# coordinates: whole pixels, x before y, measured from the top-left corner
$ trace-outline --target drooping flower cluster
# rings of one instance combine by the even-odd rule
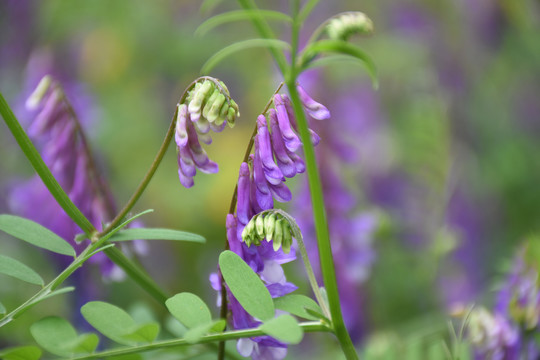
[[[185,101],[177,105],[177,113],[175,139],[177,146],[180,183],[187,188],[193,187],[194,183],[193,178],[196,174],[197,169],[205,173],[218,173],[218,165],[209,159],[207,153],[201,146],[200,141],[206,144],[211,144],[210,130],[221,133],[227,123],[230,127],[234,126],[236,118],[240,115],[237,104],[231,99],[230,94],[225,84],[214,78],[203,78],[202,82],[196,82],[193,89],[189,91]]]
[[[48,75],[40,81],[35,90],[26,102],[26,109],[32,113],[33,119],[28,128],[28,133],[41,150],[42,158],[66,193],[83,214],[98,228],[114,216],[116,206],[106,183],[96,168],[90,155],[87,143],[75,113],[58,82]],[[10,195],[10,206],[12,211],[35,221],[48,228],[72,244],[78,252],[83,248],[74,242],[75,235],[82,232],[79,228],[60,207],[46,188],[37,174],[27,182],[15,187]],[[103,253],[98,253],[89,260],[99,264],[105,277],[121,278],[123,273],[106,258]],[[60,262],[69,260],[61,257]]]
[[[540,348],[532,339],[532,334],[538,334],[540,330],[539,324],[540,318],[540,293],[538,269],[528,261],[528,248],[520,250],[514,260],[513,266],[504,284],[497,294],[497,301],[492,315],[485,309],[474,310],[471,315],[469,329],[469,336],[478,356],[483,359],[500,359],[509,360],[518,359],[526,353],[526,358],[537,358],[540,354]]]
[[[276,233],[276,221],[271,232],[274,238],[263,241],[243,242],[242,235],[245,228],[254,216],[265,210],[272,209],[274,205],[274,199],[280,202],[290,201],[292,197],[290,190],[285,184],[286,178],[291,178],[305,171],[305,163],[296,153],[302,144],[296,132],[296,124],[289,98],[285,95],[276,94],[273,99],[274,108],[270,109],[267,116],[261,114],[257,120],[257,133],[254,140],[254,153],[250,157],[249,162],[242,163],[239,172],[236,214],[228,214],[226,223],[229,248],[243,259],[259,275],[274,298],[284,296],[297,288],[294,284],[287,282],[281,265],[296,259],[295,251],[290,251],[289,237],[283,244],[283,232],[279,237],[279,231],[284,229],[280,218],[279,222],[280,230]],[[286,356],[286,345],[268,336],[239,340],[237,346],[239,352],[244,356],[250,356],[254,359],[281,359]],[[232,328],[241,329],[256,327],[261,323],[245,311],[231,293],[227,290],[230,310],[232,314]],[[314,101],[298,86],[304,108],[309,115],[321,120],[329,118],[329,112],[324,106]],[[214,288],[219,291],[221,287],[217,274],[213,274],[211,280]],[[312,131],[312,141],[318,143],[319,137]],[[276,236],[282,240],[281,246],[275,246]]]

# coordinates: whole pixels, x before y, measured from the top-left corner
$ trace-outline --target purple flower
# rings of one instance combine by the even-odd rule
[[[254,139],[254,154],[250,155],[249,162],[243,162],[240,167],[237,189],[237,205],[236,214],[228,214],[226,222],[228,244],[230,249],[241,257],[260,277],[273,297],[280,297],[288,294],[297,289],[295,285],[287,281],[281,265],[294,260],[296,256],[295,251],[289,251],[290,241],[287,246],[287,253],[279,246],[274,247],[274,240],[258,242],[258,246],[249,246],[242,240],[242,232],[251,219],[262,211],[272,209],[274,205],[274,199],[281,202],[291,201],[292,195],[285,182],[285,177],[291,178],[305,170],[304,162],[294,152],[300,147],[301,143],[295,131],[294,118],[287,110],[288,98],[277,94],[274,98],[275,109],[269,109],[268,117],[263,114],[257,117],[257,133]],[[239,340],[237,346],[239,353],[244,356],[250,356],[254,359],[283,359],[288,351],[286,345],[268,336]],[[256,327],[261,323],[249,315],[227,289],[230,310],[232,314],[231,322],[234,329],[242,329]],[[212,274],[210,278],[213,288],[219,291],[221,287],[218,274]],[[179,137],[183,141],[184,134],[180,132]]]
[[[228,123],[230,127],[234,126],[235,119],[239,116],[238,106],[230,97],[228,90],[224,84],[216,79],[205,79],[201,82],[197,82],[189,93],[184,103],[177,105],[177,112],[175,138],[178,155],[178,173],[181,184],[188,189],[194,185],[193,178],[196,174],[197,169],[204,173],[218,173],[218,165],[209,159],[207,154],[200,144],[200,140],[207,145],[212,143],[209,131],[221,132]]]

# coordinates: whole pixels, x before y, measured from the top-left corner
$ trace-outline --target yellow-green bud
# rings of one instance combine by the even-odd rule
[[[190,101],[188,109],[189,113],[195,113],[200,112],[203,103],[207,96],[213,88],[214,84],[210,81],[205,81],[200,87],[193,95],[193,99]],[[197,89],[197,83],[194,88]]]
[[[266,237],[266,239],[268,242],[272,240],[274,231],[275,230],[276,216],[275,214],[269,214],[271,215],[267,215],[264,219],[264,230]]]
[[[260,238],[264,238],[264,220],[263,216],[260,215],[256,217],[255,224],[257,235]]]
[[[326,27],[326,30],[330,38],[336,40],[342,40],[346,41],[352,34],[368,34],[372,33],[374,28],[373,23],[363,12],[348,12],[331,20]]]
[[[283,250],[285,253],[289,253],[292,245],[292,237],[291,232],[290,225],[288,221],[284,221],[283,220],[282,225],[283,238],[281,246]]]
[[[224,103],[226,99],[224,95],[220,93],[216,98],[211,106],[210,110],[208,113],[207,119],[209,122],[213,122],[217,120],[219,116],[221,108]]]
[[[283,229],[282,222],[287,221],[283,219],[279,219],[281,220],[277,220],[274,229],[273,243],[273,247],[274,251],[278,251],[282,243],[283,239]]]
[[[25,105],[28,110],[35,110],[42,101],[52,82],[51,76],[47,75],[42,78],[33,92],[26,101]]]
[[[208,99],[207,99],[202,112],[202,116],[207,119],[208,119],[208,115],[212,106],[214,102],[221,93],[219,88],[216,85],[213,92]]]

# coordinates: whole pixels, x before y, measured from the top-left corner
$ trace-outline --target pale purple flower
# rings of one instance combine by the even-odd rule
[[[274,205],[274,199],[280,202],[286,202],[292,200],[292,195],[285,182],[286,178],[291,178],[305,170],[304,162],[294,151],[298,150],[301,143],[295,131],[294,116],[286,111],[290,104],[288,98],[277,94],[274,98],[275,109],[269,109],[268,116],[260,115],[257,119],[257,133],[254,139],[254,153],[250,155],[249,162],[241,163],[237,188],[237,204],[236,215],[228,213],[226,223],[228,244],[230,249],[241,257],[260,277],[273,298],[289,294],[298,288],[287,280],[281,265],[294,260],[296,256],[295,251],[285,253],[281,247],[276,251],[273,247],[273,241],[263,241],[257,246],[248,246],[242,239],[242,232],[253,216],[265,210],[272,209]],[[288,351],[286,345],[268,336],[239,340],[236,347],[242,356],[250,356],[254,359],[283,359]],[[229,305],[232,315],[232,325],[234,329],[240,329],[256,327],[261,324],[246,312],[227,289]],[[219,291],[221,287],[218,274],[212,274],[210,278],[213,288]]]
[[[181,184],[188,189],[194,185],[193,178],[198,170],[204,173],[217,173],[219,169],[216,163],[211,161],[199,142],[209,145],[212,141],[210,130],[214,132],[221,132],[227,124],[232,127],[237,116],[239,116],[238,107],[235,102],[231,99],[228,91],[224,84],[215,79],[206,79],[201,82],[197,82],[194,87],[189,93],[185,102],[177,105],[177,113],[175,135],[178,157],[178,173]]]

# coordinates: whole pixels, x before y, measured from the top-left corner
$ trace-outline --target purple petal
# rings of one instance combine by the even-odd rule
[[[276,94],[274,97],[275,110],[270,108],[270,114],[275,111],[277,114],[277,118],[280,129],[283,136],[284,141],[288,149],[293,152],[297,150],[302,144],[300,140],[296,134],[291,127],[291,125],[287,111],[284,102],[279,94]]]
[[[288,155],[287,150],[283,141],[278,122],[274,112],[270,112],[270,122],[272,134],[271,133],[272,145],[273,149],[276,156],[277,163],[284,176],[291,178],[296,175],[296,168],[294,163]]]
[[[275,163],[273,157],[271,146],[270,138],[266,124],[266,119],[263,115],[259,115],[257,122],[258,126],[257,137],[259,154],[261,162],[263,166],[264,173],[267,181],[273,184],[279,184],[283,179],[283,174],[279,168]]]
[[[330,118],[330,113],[326,107],[312,99],[298,83],[296,87],[300,97],[300,99],[306,111],[313,119],[320,120],[326,120]]]
[[[178,107],[178,111],[176,127],[175,136],[175,140],[178,147],[183,147],[187,146],[188,140],[188,135],[186,126],[188,113],[187,112],[187,107],[184,103]]]
[[[281,181],[278,185],[270,184],[269,187],[272,194],[277,201],[282,202],[287,202],[291,200],[292,199],[292,195],[288,187],[282,182]]]
[[[298,289],[298,287],[292,283],[286,282],[284,284],[276,283],[268,285],[267,288],[269,291],[272,297],[275,298],[283,296],[293,292],[294,291]]]
[[[230,250],[234,252],[238,255],[242,257],[243,255],[242,247],[241,242],[237,236],[237,223],[236,219],[233,214],[228,214],[226,218],[227,239],[229,244]]]
[[[189,188],[193,186],[194,184],[193,178],[184,174],[181,169],[180,166],[178,170],[179,179],[181,183],[184,187]]]
[[[294,115],[294,111],[292,107],[292,104],[289,98],[286,94],[281,94],[282,98],[284,102],[286,109],[292,128],[298,133],[298,129]],[[320,141],[320,138],[318,134],[312,130],[313,129],[308,128],[310,135],[311,140],[314,146],[318,145]]]
[[[187,148],[183,147],[185,148],[179,148],[178,151],[178,164],[182,171],[186,176],[188,176],[192,177],[196,175],[196,168],[192,158],[191,151]]]
[[[202,117],[196,120],[191,119],[198,133],[203,134],[205,134],[209,132],[210,130],[210,123],[204,118]]]
[[[254,147],[253,170],[253,174],[255,183],[259,191],[264,194],[270,194],[270,189],[269,191],[268,185],[260,158],[258,140],[256,136]]]
[[[218,133],[222,131],[226,126],[226,122],[224,122],[220,125],[217,125],[213,122],[210,123],[210,128],[211,128],[213,132],[217,132]]]
[[[53,91],[48,97],[43,108],[41,110],[37,115],[29,128],[28,133],[30,137],[35,137],[41,134],[55,124],[59,119],[65,115],[65,112],[60,101],[61,100],[61,96],[59,91]]]
[[[250,217],[249,215],[250,205],[250,172],[248,164],[245,162],[243,162],[240,167],[238,184],[237,205],[237,216],[238,220],[242,225],[246,225],[249,221]]]
[[[203,167],[209,162],[209,158],[204,150],[201,146],[198,140],[198,135],[194,128],[192,124],[188,123],[187,125],[188,135],[189,140],[188,141],[189,149],[191,150],[191,154],[195,164],[199,168]]]
[[[203,166],[199,167],[199,170],[204,173],[210,174],[217,173],[219,170],[218,164],[214,162],[211,160],[210,160]]]

